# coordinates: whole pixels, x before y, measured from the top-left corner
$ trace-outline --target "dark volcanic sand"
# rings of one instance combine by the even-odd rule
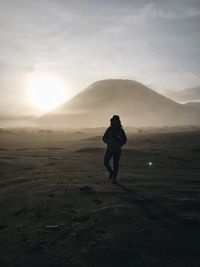
[[[14,131],[0,131],[0,267],[8,267],[98,267],[169,266],[179,267],[190,266],[195,267],[200,266],[200,131],[170,132],[155,131],[139,131],[128,135],[129,140],[123,151],[119,173],[119,184],[114,185],[109,182],[102,163],[104,145],[101,141],[102,132],[92,133],[80,132],[73,133],[42,131],[36,132]],[[150,160],[154,165],[147,165]]]

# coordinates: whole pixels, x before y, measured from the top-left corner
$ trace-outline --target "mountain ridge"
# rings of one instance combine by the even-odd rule
[[[124,122],[125,125],[130,126],[154,126],[195,124],[198,123],[198,118],[199,114],[196,109],[193,109],[192,107],[180,104],[158,93],[144,85],[134,80],[110,79],[94,82],[68,101],[53,111],[41,117],[39,121],[44,124],[53,123],[62,125],[66,123],[70,127],[96,127],[105,125],[110,117],[114,114],[119,114]]]

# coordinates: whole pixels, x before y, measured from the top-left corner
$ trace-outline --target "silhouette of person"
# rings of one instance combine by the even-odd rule
[[[112,183],[116,183],[116,181],[118,170],[119,162],[121,154],[121,147],[127,142],[127,138],[125,132],[122,127],[121,123],[120,118],[118,115],[114,115],[110,120],[110,127],[108,127],[103,136],[103,142],[107,144],[107,148],[105,152],[104,159],[104,165],[106,169],[107,169],[109,173],[109,177],[107,178],[112,179]],[[111,167],[109,163],[112,157],[113,159],[113,170]]]

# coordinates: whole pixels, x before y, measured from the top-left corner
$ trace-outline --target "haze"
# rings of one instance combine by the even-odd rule
[[[0,267],[148,267],[200,267],[200,102],[200,0],[32,0],[0,0],[0,249]]]
[[[199,71],[200,54],[199,50],[200,34],[199,26],[200,20],[200,1],[194,1],[133,1],[52,1],[9,0],[0,2],[1,13],[0,20],[0,102],[1,112],[20,114],[35,114],[40,112],[28,103],[25,97],[25,92],[28,80],[35,75],[47,74],[56,76],[65,84],[66,100],[70,98],[96,80],[115,78],[130,79],[136,80],[164,94],[169,90],[178,90],[182,88],[193,87],[200,84]]]

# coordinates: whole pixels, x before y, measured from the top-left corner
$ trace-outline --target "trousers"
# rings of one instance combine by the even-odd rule
[[[106,169],[107,169],[109,173],[113,173],[114,177],[116,177],[118,172],[119,165],[119,161],[121,156],[121,148],[119,149],[113,149],[107,148],[105,152],[104,159],[104,165]],[[110,160],[113,159],[113,171],[110,165]]]

